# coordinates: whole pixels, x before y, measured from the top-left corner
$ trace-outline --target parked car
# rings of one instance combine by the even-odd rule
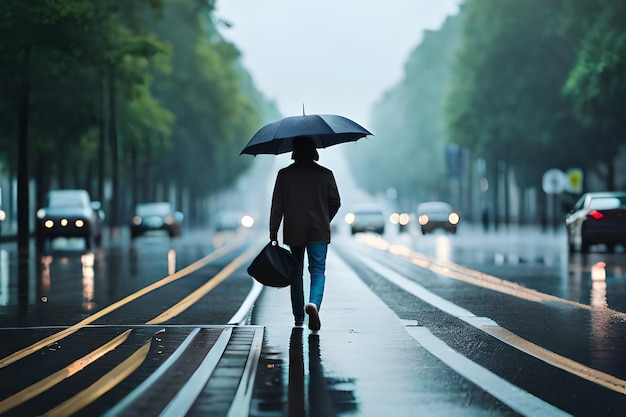
[[[439,201],[430,201],[428,202],[423,202],[417,206],[417,212],[418,222],[420,225],[422,234],[426,234],[438,229],[442,229],[455,235],[460,219],[459,213],[454,210],[450,204]]]
[[[359,208],[347,214],[343,219],[351,226],[351,234],[353,234],[364,232],[371,232],[383,235],[385,227],[385,218],[382,211],[375,207],[362,207],[364,208]]]
[[[182,222],[184,217],[182,212],[173,210],[172,205],[168,202],[153,202],[149,203],[136,204],[135,214],[131,220],[129,227],[131,240],[149,233],[156,232],[166,233],[170,237],[178,237],[182,235]]]
[[[566,215],[565,220],[568,242],[568,248],[570,252],[580,251],[587,254],[591,245],[604,244],[609,252],[613,252],[618,244],[626,247],[626,192],[593,192],[583,194],[579,200],[575,203],[571,211]]]
[[[101,202],[91,201],[89,194],[86,190],[76,189],[72,190],[51,190],[47,195],[45,206],[36,212],[36,234],[38,247],[44,248],[47,242],[59,237],[70,238],[85,238],[86,249],[101,245],[103,230],[104,214],[101,209]]]

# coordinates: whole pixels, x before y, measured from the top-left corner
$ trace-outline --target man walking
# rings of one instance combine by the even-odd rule
[[[295,325],[302,326],[304,322],[305,312],[309,315],[309,328],[314,331],[320,330],[321,324],[319,314],[325,285],[325,267],[328,244],[330,243],[330,223],[340,207],[340,196],[332,171],[316,163],[319,157],[312,138],[304,136],[294,138],[292,158],[295,162],[278,172],[273,193],[270,217],[270,241],[277,241],[277,235],[282,220],[283,222],[283,241],[289,248],[299,262],[299,266],[294,273],[291,288],[291,299]],[[309,303],[304,306],[303,275],[304,255],[306,251],[308,258],[310,281]]]

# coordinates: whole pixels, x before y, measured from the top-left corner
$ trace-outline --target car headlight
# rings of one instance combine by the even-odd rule
[[[54,225],[54,221],[49,219],[44,222],[44,227],[45,227],[49,229],[53,227]]]
[[[132,220],[132,223],[137,226],[141,224],[142,222],[142,218],[139,216],[134,216]]]
[[[45,217],[46,213],[45,209],[39,209],[36,213],[37,218],[42,219]]]
[[[356,217],[354,213],[347,213],[344,219],[347,224],[353,224],[356,219]]]
[[[409,214],[405,213],[401,213],[401,214],[397,213],[393,213],[390,217],[389,219],[392,224],[399,224],[402,226],[404,226],[408,224],[410,220],[410,218]]]
[[[6,213],[5,211],[0,209],[0,221],[4,221],[6,218]]]
[[[459,223],[460,219],[459,215],[457,213],[453,212],[451,213],[450,213],[448,217],[448,222],[449,220],[450,224],[455,225]]]
[[[425,214],[423,214],[419,216],[418,220],[420,225],[424,226],[424,225],[428,224],[429,220],[428,216]]]
[[[254,221],[253,217],[248,215],[244,215],[241,219],[241,224],[246,228],[250,228],[254,225]]]
[[[84,227],[85,223],[82,219],[77,219],[75,222],[75,226],[78,228],[80,228]]]

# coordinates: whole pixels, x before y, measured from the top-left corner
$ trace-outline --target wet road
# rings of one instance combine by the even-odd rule
[[[626,254],[623,248],[618,248],[617,253],[605,253],[603,246],[595,246],[589,254],[568,254],[565,231],[543,231],[532,227],[503,229],[497,232],[491,231],[486,233],[479,227],[465,225],[454,235],[439,232],[426,235],[413,231],[402,234],[391,232],[384,236],[389,242],[410,248],[435,259],[456,263],[554,296],[597,307],[607,307],[619,311],[626,312]]]
[[[293,333],[285,289],[280,304],[266,291],[252,314],[252,326],[225,327],[252,288],[244,267],[257,250],[255,234],[219,236],[204,231],[173,241],[156,237],[125,244],[123,240],[106,242],[104,248],[92,253],[68,245],[56,247],[50,254],[33,256],[27,296],[19,298],[14,256],[5,245],[0,264],[1,289],[0,322],[4,343],[0,349],[0,377],[20,375],[13,386],[2,386],[0,410],[11,410],[7,415],[40,415],[92,383],[99,381],[120,367],[136,370],[107,393],[93,394],[77,415],[99,415],[116,403],[136,409],[152,403],[154,410],[141,415],[155,415],[178,397],[172,387],[158,403],[146,396],[158,386],[132,397],[142,380],[184,389],[185,381],[170,382],[176,375],[161,368],[185,370],[188,381],[214,351],[224,352],[212,376],[188,408],[188,415],[199,415],[213,409],[214,415],[227,415],[230,400],[246,390],[233,381],[233,375],[256,374],[253,397],[244,396],[232,404],[253,404],[250,415],[298,415],[303,409],[315,416],[314,404],[328,415],[395,415],[412,415],[409,410],[428,410],[435,406],[456,412],[472,410],[471,415],[541,415],[554,406],[573,415],[619,415],[626,405],[626,360],[622,354],[626,336],[621,296],[623,252],[609,255],[597,251],[585,256],[567,256],[563,239],[557,234],[545,235],[533,230],[518,234],[481,234],[467,229],[455,236],[389,233],[384,239],[374,236],[336,236],[328,275],[350,275],[328,298],[323,329],[318,339]],[[509,396],[481,384],[475,366],[505,379],[495,385],[509,384],[527,395],[520,409]],[[57,369],[82,367],[84,359],[95,363],[70,380],[53,384],[31,401],[21,392],[38,392]],[[458,366],[440,353],[450,349],[470,363]],[[323,405],[306,402],[313,393],[315,398],[325,398]],[[527,405],[540,398],[538,412]],[[245,366],[257,362],[256,372]],[[127,415],[119,410],[110,415]]]
[[[15,245],[5,243],[0,251],[3,261],[0,267],[1,279],[0,325],[41,326],[70,325],[194,263],[227,244],[246,238],[232,234],[215,236],[211,231],[188,235],[183,239],[170,239],[157,235],[140,238],[133,242],[126,238],[105,241],[102,248],[87,252],[80,240],[56,240],[52,251],[43,254],[31,248],[28,266],[27,282],[20,287],[18,283],[18,265]],[[161,306],[188,293],[233,260],[237,252],[218,256],[216,261],[173,285],[167,287],[165,299],[152,302],[143,302],[130,313],[125,313],[135,320],[139,317],[146,317]],[[200,308],[193,311],[188,319],[188,323],[210,324],[225,323],[236,309],[238,305],[230,306],[231,296],[217,298],[214,310],[210,315]],[[238,298],[245,297],[250,286],[248,277],[241,277],[249,285],[240,287]]]

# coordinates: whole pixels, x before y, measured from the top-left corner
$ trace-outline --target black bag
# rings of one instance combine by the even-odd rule
[[[296,267],[298,262],[291,252],[283,247],[279,246],[277,242],[269,242],[261,251],[249,266],[247,270],[248,274],[263,285],[274,287],[285,287],[291,284],[292,273]]]

